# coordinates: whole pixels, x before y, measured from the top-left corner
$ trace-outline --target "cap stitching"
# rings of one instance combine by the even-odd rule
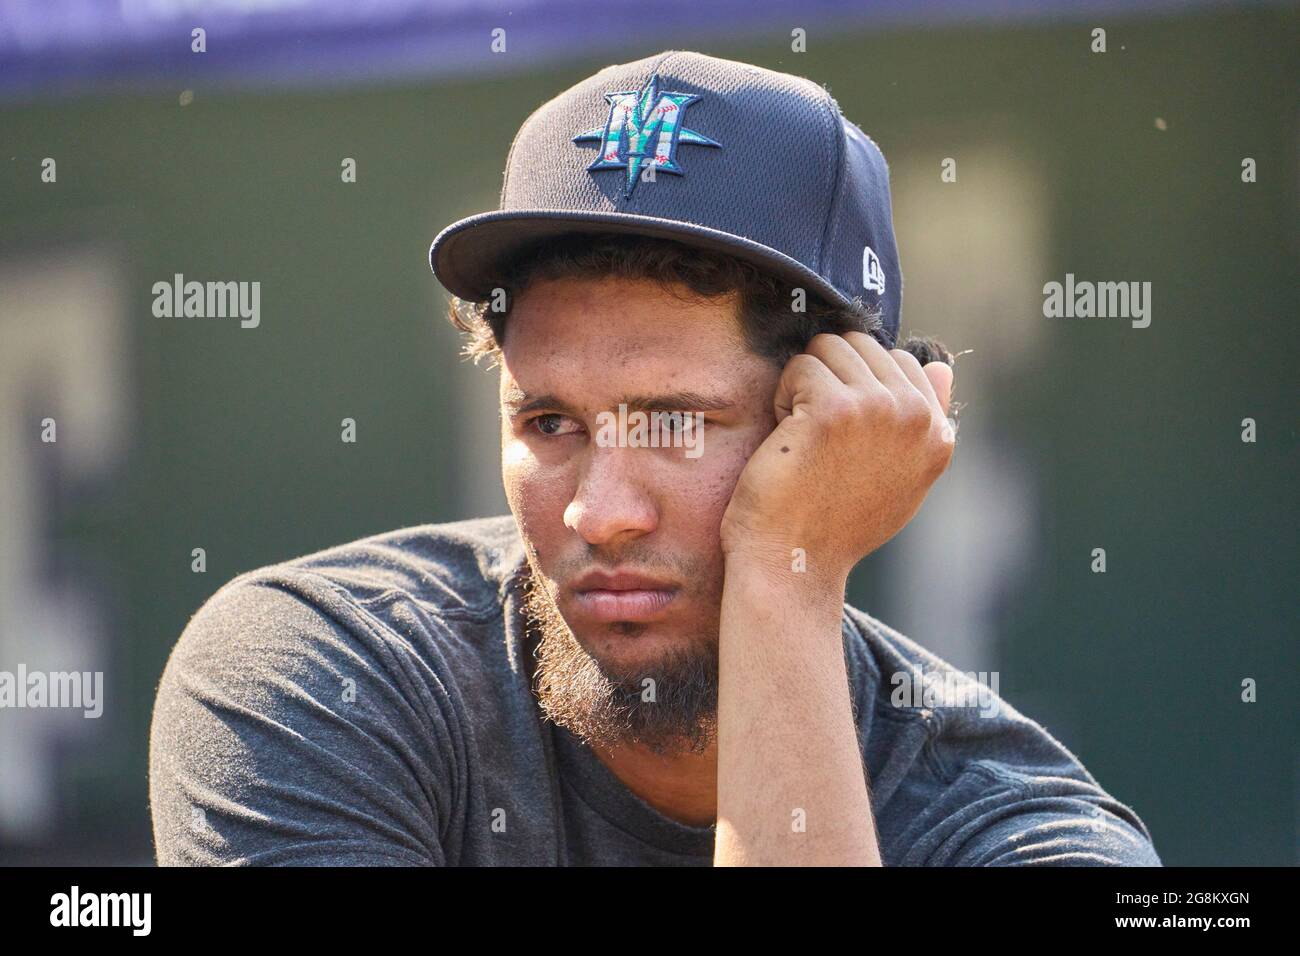
[[[506,199],[512,166],[512,159],[516,146],[521,138],[519,134],[527,125],[530,120],[546,105],[552,100],[548,99],[539,104],[526,118],[513,136],[508,150],[502,185],[497,208],[504,208]]]
[[[685,51],[670,50],[663,53],[660,56],[651,66],[651,75],[664,68],[668,61]]]
[[[826,273],[824,267],[828,244],[837,226],[842,211],[841,192],[841,185],[846,165],[845,160],[846,147],[843,126],[838,120],[841,111],[835,99],[827,92],[826,100],[822,105],[830,108],[831,133],[836,153],[836,169],[830,196],[830,205],[827,211],[826,222],[819,246],[817,258],[817,271],[834,287],[835,283]]]

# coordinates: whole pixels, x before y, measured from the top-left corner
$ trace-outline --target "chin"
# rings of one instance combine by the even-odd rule
[[[661,624],[650,624],[635,622],[615,622],[590,627],[581,632],[574,632],[583,648],[603,665],[609,664],[622,670],[629,665],[653,664],[663,660],[666,655],[685,652],[691,645],[689,639],[675,629]]]

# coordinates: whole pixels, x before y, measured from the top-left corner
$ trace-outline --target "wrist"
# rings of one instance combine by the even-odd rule
[[[761,546],[735,548],[725,554],[724,593],[759,606],[805,610],[828,609],[838,621],[844,599],[848,572],[834,567],[818,567],[796,548],[787,548],[769,542]]]

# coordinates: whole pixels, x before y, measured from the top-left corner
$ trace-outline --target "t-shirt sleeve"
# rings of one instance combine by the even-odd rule
[[[1145,825],[1131,809],[1088,782],[1070,777],[1038,776],[1028,780],[1000,771],[995,765],[973,765],[953,787],[941,803],[954,811],[943,815],[922,840],[931,864],[958,866],[1162,866]]]
[[[191,620],[172,653],[159,685],[150,737],[150,798],[157,861],[161,865],[443,865],[456,838],[451,824],[464,800],[456,755],[462,747],[451,699],[435,671],[403,642],[322,578],[304,573],[301,581],[237,579],[213,596]]]

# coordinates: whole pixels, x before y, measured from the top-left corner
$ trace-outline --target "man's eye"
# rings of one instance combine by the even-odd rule
[[[661,414],[662,427],[674,432],[681,432],[684,427],[684,415],[680,412],[666,412]]]
[[[537,431],[546,436],[554,436],[575,433],[578,429],[578,424],[564,415],[549,413],[533,418],[530,423]]]
[[[687,429],[695,425],[694,417],[688,418],[689,413],[678,411],[672,412],[657,412],[658,418],[657,424],[659,428],[675,434],[682,433]]]

